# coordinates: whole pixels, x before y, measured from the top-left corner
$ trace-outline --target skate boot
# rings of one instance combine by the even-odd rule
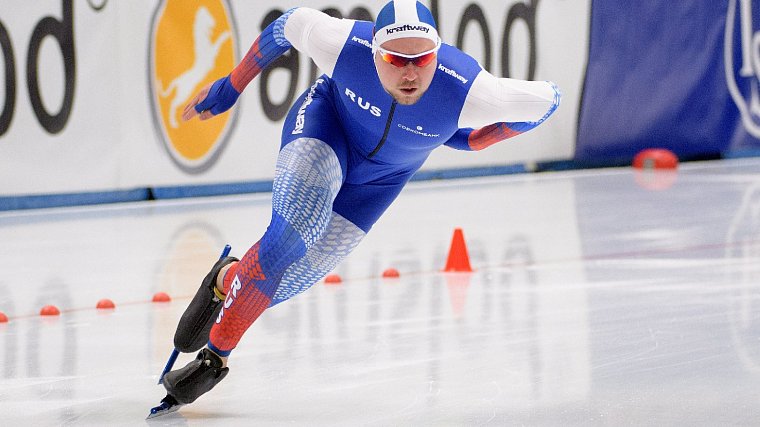
[[[181,352],[192,353],[201,349],[208,341],[210,331],[223,304],[224,296],[216,288],[217,277],[221,269],[230,263],[240,261],[236,258],[227,256],[218,260],[203,280],[199,289],[180,319],[174,338],[175,348]]]
[[[221,358],[209,349],[205,348],[200,351],[195,359],[184,367],[166,374],[163,383],[169,396],[174,398],[181,405],[192,403],[199,397],[210,390],[220,382],[229,373],[229,368],[223,366]]]

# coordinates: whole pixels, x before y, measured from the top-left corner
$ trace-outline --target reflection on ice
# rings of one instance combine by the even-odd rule
[[[344,278],[342,285],[315,285],[313,289],[267,311],[248,332],[230,360],[231,375],[207,396],[160,421],[169,425],[422,425],[753,424],[760,380],[758,255],[759,193],[753,160],[684,165],[667,189],[638,186],[632,171],[614,170],[506,177],[412,185],[336,272]],[[8,425],[135,425],[164,394],[155,382],[171,350],[175,325],[199,281],[226,242],[239,256],[263,232],[270,214],[267,196],[242,197],[0,214],[0,266],[0,308],[12,321],[0,325],[0,408]],[[441,273],[453,228],[463,227],[474,273]],[[36,313],[45,304],[56,304],[64,312],[57,318],[40,318]],[[173,297],[171,304],[152,304],[149,297],[161,290]],[[93,309],[100,298],[112,298],[117,309],[105,312]],[[399,279],[382,279],[380,273],[391,266],[402,273]],[[193,355],[182,355],[180,365]]]

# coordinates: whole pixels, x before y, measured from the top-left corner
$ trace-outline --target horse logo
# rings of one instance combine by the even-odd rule
[[[231,10],[228,4],[221,0],[205,0],[194,2],[175,0],[165,0],[157,9],[153,21],[151,38],[149,83],[151,96],[151,105],[157,130],[172,160],[183,170],[190,173],[199,173],[208,169],[220,154],[236,118],[234,111],[223,114],[213,120],[204,122],[197,121],[181,122],[180,117],[184,106],[201,87],[229,73],[236,63]]]

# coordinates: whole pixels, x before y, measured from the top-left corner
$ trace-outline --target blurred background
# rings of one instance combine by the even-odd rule
[[[530,132],[471,154],[440,147],[409,185],[358,248],[334,271],[344,279],[340,285],[316,284],[310,291],[266,312],[235,350],[232,375],[206,397],[159,422],[163,425],[621,425],[754,425],[760,414],[760,227],[760,0],[473,0],[428,0],[444,41],[465,50],[496,76],[556,82],[563,94],[561,106],[547,122]],[[182,107],[196,90],[231,71],[263,28],[292,6],[307,5],[336,16],[372,20],[385,1],[113,0],[0,0],[0,271],[0,412],[7,425],[140,425],[164,393],[156,382],[170,352],[177,320],[225,243],[240,257],[264,231],[271,215],[271,185],[283,118],[296,97],[321,73],[311,60],[291,50],[250,84],[233,110],[203,124],[178,120]],[[463,228],[474,272],[443,272],[454,228]],[[209,46],[216,46],[201,79],[186,77]],[[115,310],[96,310],[96,302],[109,297]],[[171,303],[152,303],[151,295],[168,292]],[[643,168],[629,167],[649,149],[661,149],[643,159]],[[38,315],[47,304],[61,309],[57,316]],[[401,272],[398,280],[381,277],[391,267]]]
[[[29,3],[18,0],[3,0],[0,15],[0,210],[262,191],[270,189],[282,121],[293,100],[321,73],[307,57],[292,51],[278,60],[249,86],[235,109],[207,125],[179,121],[181,108],[198,88],[227,74],[265,26],[299,1],[259,2],[232,0],[172,1],[42,0]],[[562,106],[547,124],[518,138],[493,146],[485,153],[462,154],[444,147],[434,152],[417,179],[453,174],[467,175],[626,165],[644,148],[665,148],[675,153],[681,161],[760,155],[760,102],[758,98],[759,53],[755,32],[760,26],[760,2],[750,0],[621,2],[610,0],[480,0],[469,2],[434,0],[425,2],[435,14],[444,41],[465,50],[496,76],[557,82],[563,94]],[[308,5],[336,16],[371,20],[385,1],[313,1]],[[201,81],[180,78],[193,67],[196,53],[212,42],[219,42],[214,64]]]

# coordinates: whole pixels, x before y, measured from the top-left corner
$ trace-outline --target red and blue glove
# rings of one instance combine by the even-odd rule
[[[217,115],[226,111],[232,107],[236,102],[240,94],[231,83],[229,75],[214,82],[209,91],[205,99],[194,107],[197,112],[201,113],[205,111],[210,111],[212,115]]]

